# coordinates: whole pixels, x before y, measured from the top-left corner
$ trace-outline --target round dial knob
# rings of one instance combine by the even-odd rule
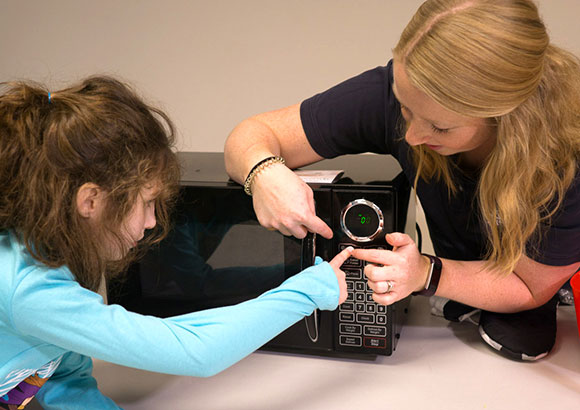
[[[351,239],[357,242],[370,242],[383,231],[384,221],[383,213],[380,208],[372,202],[365,199],[357,199],[352,201],[343,208],[340,221],[343,232]]]

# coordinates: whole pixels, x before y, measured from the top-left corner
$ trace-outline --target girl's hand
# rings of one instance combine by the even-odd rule
[[[427,280],[428,273],[430,266],[430,260],[425,256],[421,255],[415,243],[410,236],[402,233],[392,233],[386,235],[386,241],[393,246],[393,250],[363,249],[355,249],[351,256],[368,262],[364,269],[364,273],[368,280],[368,285],[373,291],[373,298],[378,304],[389,305],[406,297],[413,292],[423,289]]]
[[[351,256],[354,248],[349,246],[334,257],[329,263],[333,269],[337,278],[339,286],[339,305],[345,301],[347,297],[347,293],[346,276],[344,272],[340,269],[346,260]]]
[[[300,239],[305,237],[308,231],[319,234],[328,239],[332,238],[333,234],[331,228],[316,215],[312,189],[288,168],[281,164],[274,164],[261,172],[255,177],[252,186],[254,209],[260,224],[268,229],[277,230],[288,236],[294,236]]]

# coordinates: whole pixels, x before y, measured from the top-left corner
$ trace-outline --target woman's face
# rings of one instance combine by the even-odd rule
[[[406,73],[404,64],[394,61],[394,84],[393,89],[397,98],[401,105],[401,111],[407,125],[406,140],[412,146],[423,145],[441,155],[447,156],[459,153],[463,163],[470,167],[480,167],[483,163],[495,145],[495,128],[489,124],[489,120],[463,116],[448,110],[411,84]]]

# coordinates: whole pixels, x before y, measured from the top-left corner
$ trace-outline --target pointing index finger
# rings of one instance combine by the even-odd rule
[[[327,239],[331,239],[333,236],[333,232],[331,228],[321,219],[315,215],[310,219],[302,224],[310,231],[319,234]]]
[[[366,261],[372,263],[376,264],[389,265],[393,261],[393,257],[395,254],[391,251],[383,249],[362,249],[358,248],[353,250],[352,255],[354,258]]]
[[[336,255],[330,262],[330,263],[333,267],[340,268],[352,254],[352,253],[354,249],[352,246],[349,246]]]

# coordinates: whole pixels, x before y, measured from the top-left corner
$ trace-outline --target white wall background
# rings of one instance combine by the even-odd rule
[[[221,151],[227,135],[238,122],[253,114],[295,103],[344,79],[387,61],[402,29],[422,0],[175,0],[0,0],[0,80],[31,79],[47,83],[53,90],[91,74],[104,73],[117,76],[133,84],[148,101],[166,110],[179,129],[178,149],[197,151]],[[539,5],[554,41],[580,55],[580,0],[539,0]]]

